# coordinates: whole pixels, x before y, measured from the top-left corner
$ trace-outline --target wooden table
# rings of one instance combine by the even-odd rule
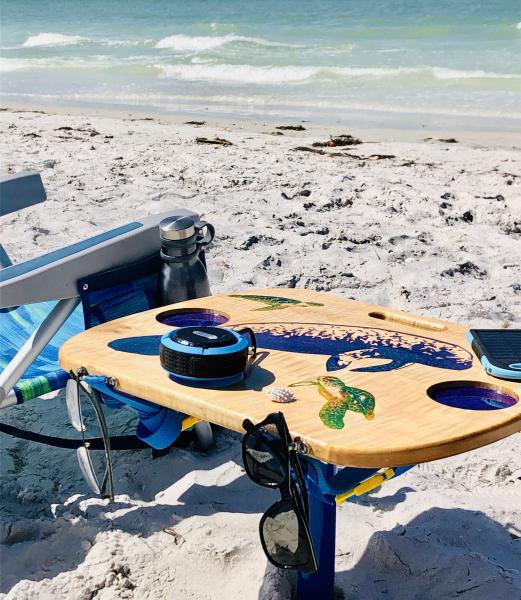
[[[521,384],[494,379],[485,373],[467,341],[465,327],[312,291],[278,288],[198,299],[133,315],[101,325],[77,335],[61,346],[60,363],[67,370],[85,367],[90,374],[116,377],[119,391],[166,406],[239,432],[246,417],[257,423],[271,412],[282,409],[292,435],[301,437],[309,446],[314,457],[336,465],[370,467],[409,465],[454,455],[495,441],[521,430]],[[244,383],[227,389],[196,389],[173,382],[159,364],[159,337],[173,328],[157,319],[166,314],[178,315],[196,309],[204,310],[209,318],[219,314],[226,327],[237,328],[248,325],[256,332],[262,356]],[[429,396],[429,391],[460,384],[465,382],[505,394],[512,399],[512,405],[500,410],[467,410],[441,404]],[[272,385],[286,387],[304,382],[310,383],[291,388],[298,400],[289,404],[274,404],[265,391]],[[157,353],[149,347],[157,343]]]
[[[310,447],[310,455],[304,457],[310,502],[310,528],[320,568],[316,573],[299,575],[299,600],[334,599],[335,534],[335,496],[341,491],[353,490],[352,484],[366,490],[372,479],[384,479],[377,469],[388,466],[392,477],[414,464],[454,455],[501,439],[521,430],[521,384],[494,379],[485,373],[466,339],[466,327],[307,290],[279,288],[209,297],[144,312],[103,324],[69,339],[60,350],[60,364],[69,371],[83,367],[91,374],[116,378],[117,390],[241,432],[245,417],[257,423],[272,411],[283,411],[293,438],[299,436]],[[178,324],[220,324],[232,328],[251,327],[256,333],[261,354],[246,381],[228,389],[193,388],[173,382],[159,364],[159,337]],[[296,402],[275,405],[266,394],[271,386],[287,387],[295,393]],[[339,473],[334,465],[346,465]]]

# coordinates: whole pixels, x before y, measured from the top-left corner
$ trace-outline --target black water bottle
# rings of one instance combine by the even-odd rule
[[[159,286],[160,299],[163,305],[171,304],[194,298],[203,297],[211,295],[208,277],[205,265],[203,249],[213,240],[215,233],[214,227],[210,224],[203,221],[195,222],[191,217],[183,216],[174,216],[162,220],[159,225],[161,240],[161,251],[162,265]]]

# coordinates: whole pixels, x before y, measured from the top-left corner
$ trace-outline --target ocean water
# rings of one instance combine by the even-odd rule
[[[521,131],[521,0],[215,0],[46,0],[2,0],[0,35],[0,99],[6,102],[26,102],[34,105],[59,104],[161,112],[337,122],[376,126],[448,126]]]

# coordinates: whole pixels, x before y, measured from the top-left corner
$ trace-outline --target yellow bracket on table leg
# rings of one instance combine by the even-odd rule
[[[338,495],[335,497],[336,504],[340,505],[353,496],[360,496],[380,486],[383,482],[392,478],[395,474],[395,470],[392,468],[387,468],[375,474],[371,477],[355,486],[346,492]]]
[[[201,421],[201,419],[195,417],[189,416],[188,416],[183,419],[182,424],[181,430],[183,431],[190,428],[191,427]]]

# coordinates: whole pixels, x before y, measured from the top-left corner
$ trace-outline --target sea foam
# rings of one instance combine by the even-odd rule
[[[244,64],[219,64],[204,62],[198,62],[194,60],[191,64],[181,64],[173,65],[157,64],[153,66],[161,71],[161,77],[183,80],[202,81],[215,81],[251,84],[282,84],[299,83],[314,79],[346,80],[353,79],[406,78],[412,75],[416,77],[423,76],[440,80],[485,79],[521,79],[521,74],[500,73],[477,70],[456,70],[439,67],[399,67],[395,68],[375,67],[296,66],[260,66]]]
[[[375,68],[353,67],[301,66],[260,66],[241,64],[192,63],[172,65],[157,64],[153,65],[160,70],[162,77],[186,80],[199,80],[246,83],[251,84],[278,84],[297,83],[312,79],[319,78],[339,79],[393,77],[418,72],[413,68]]]
[[[278,67],[270,66],[264,67],[249,65],[215,64],[193,64],[165,65],[157,64],[154,66],[161,71],[162,77],[186,80],[196,80],[217,81],[256,84],[276,84],[301,81],[308,79],[320,71],[320,67],[302,67],[298,66]]]
[[[54,46],[77,45],[88,41],[88,38],[76,35],[69,35],[57,33],[40,33],[34,36],[30,36],[22,45],[24,47]]]

